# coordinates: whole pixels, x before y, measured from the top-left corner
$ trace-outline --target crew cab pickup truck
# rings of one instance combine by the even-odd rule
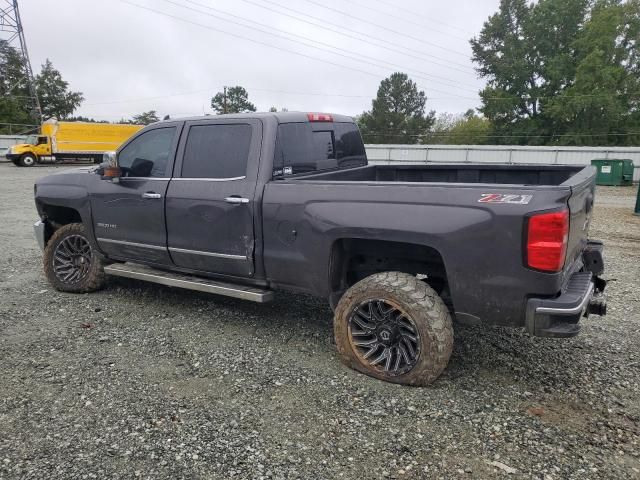
[[[588,231],[594,203],[596,169],[578,166],[456,164],[383,166],[369,165],[359,131],[351,118],[339,115],[295,113],[250,113],[159,122],[141,130],[100,166],[69,170],[40,179],[35,186],[35,201],[40,219],[34,226],[43,253],[46,278],[60,291],[87,292],[100,288],[109,274],[261,302],[272,300],[275,290],[302,292],[326,298],[334,311],[334,330],[339,356],[347,365],[376,378],[403,384],[425,385],[434,381],[446,367],[452,348],[454,323],[519,327],[542,337],[570,337],[578,334],[582,316],[605,313],[602,243],[589,240]]]

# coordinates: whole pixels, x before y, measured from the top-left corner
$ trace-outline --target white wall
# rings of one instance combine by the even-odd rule
[[[0,161],[6,161],[6,157],[7,149],[11,146],[18,143],[22,143],[26,138],[26,136],[12,135],[0,135]]]
[[[635,165],[634,180],[640,182],[640,147],[530,147],[508,146],[446,145],[372,145],[366,145],[369,162],[373,164],[454,163],[468,162],[473,163],[506,163],[529,164],[566,164],[589,165],[592,159],[605,159],[609,158],[632,159]]]

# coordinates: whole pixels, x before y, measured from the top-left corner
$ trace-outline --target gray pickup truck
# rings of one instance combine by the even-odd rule
[[[588,229],[594,203],[595,171],[592,167],[532,165],[459,165],[369,166],[360,133],[351,118],[337,115],[297,113],[271,113],[202,117],[156,123],[141,130],[100,166],[69,170],[39,179],[34,188],[39,221],[35,225],[36,236],[44,252],[44,271],[53,286],[62,291],[83,293],[101,288],[108,274],[261,302],[272,300],[275,290],[302,292],[328,299],[335,313],[334,331],[341,360],[357,370],[380,379],[403,384],[424,385],[433,382],[447,366],[453,343],[453,322],[476,325],[493,324],[524,328],[533,336],[570,337],[579,333],[581,316],[605,314],[602,243],[588,240]]]

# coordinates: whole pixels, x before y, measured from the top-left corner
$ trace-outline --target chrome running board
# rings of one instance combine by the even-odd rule
[[[199,277],[160,270],[147,266],[129,263],[120,264],[116,263],[104,267],[105,274],[141,280],[164,285],[174,287],[210,293],[262,303],[273,300],[273,291],[260,289],[255,287],[251,287],[221,282]]]

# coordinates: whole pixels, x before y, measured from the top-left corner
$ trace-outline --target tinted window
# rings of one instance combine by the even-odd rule
[[[122,168],[124,176],[131,177],[165,177],[173,141],[176,129],[175,127],[168,127],[148,131],[137,137],[119,152],[118,157],[118,164]]]
[[[332,123],[314,125],[310,123],[290,123],[279,125],[275,158],[274,175],[287,175],[339,168],[347,168],[366,164],[366,153],[357,127],[351,123]]]
[[[339,168],[348,168],[365,165],[367,162],[366,153],[360,132],[354,124],[346,123],[334,123],[335,137],[335,144],[336,154],[338,161]]]
[[[240,177],[245,176],[251,141],[252,129],[251,125],[243,124],[219,124],[215,125],[192,126],[189,130],[185,151],[182,170],[182,178],[214,178],[219,179]]]

